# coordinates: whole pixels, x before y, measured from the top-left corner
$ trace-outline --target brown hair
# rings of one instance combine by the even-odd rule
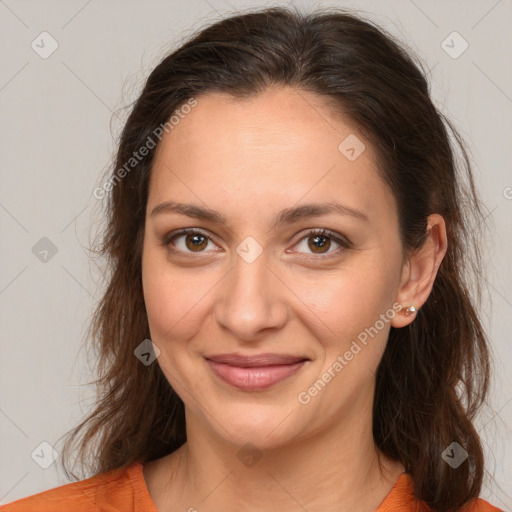
[[[413,251],[425,240],[427,215],[436,212],[445,218],[449,243],[430,296],[410,326],[392,330],[377,374],[372,433],[380,451],[403,464],[413,478],[416,496],[438,511],[455,510],[480,493],[484,464],[482,446],[471,420],[484,400],[488,387],[489,358],[486,340],[467,286],[479,267],[479,248],[475,236],[483,218],[474,188],[470,162],[461,137],[431,101],[425,74],[411,56],[382,29],[352,14],[333,9],[306,14],[283,8],[272,8],[231,17],[209,26],[163,59],[151,73],[122,131],[114,169],[120,170],[133,155],[180,106],[204,93],[223,92],[238,98],[250,97],[272,86],[288,86],[320,95],[335,109],[347,115],[371,142],[379,158],[381,172],[397,200],[403,245]],[[149,176],[154,154],[153,150],[112,186],[107,205],[107,223],[100,249],[110,269],[106,290],[91,324],[91,338],[99,352],[97,406],[66,440],[64,461],[74,442],[78,442],[78,456],[83,465],[90,458],[95,473],[161,457],[178,448],[186,439],[183,403],[168,383],[157,363],[146,367],[134,355],[134,349],[150,335],[141,286],[141,259]],[[469,458],[455,470],[440,455],[455,440],[469,453]]]

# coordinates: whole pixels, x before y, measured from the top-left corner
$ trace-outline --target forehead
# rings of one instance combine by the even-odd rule
[[[317,145],[317,157],[321,152],[327,158],[336,159],[339,155],[338,145],[347,135],[354,134],[357,130],[347,117],[334,110],[333,106],[328,104],[328,100],[315,94],[286,87],[268,89],[261,93],[245,99],[240,99],[227,94],[213,93],[197,97],[197,106],[191,109],[165,137],[161,148],[174,141],[184,149],[188,146],[200,144],[221,154],[227,151],[231,156],[235,156],[235,150],[240,152],[256,150],[261,154],[274,153],[276,149],[300,154],[311,149],[310,144]],[[246,162],[246,168],[251,162]]]
[[[377,172],[377,163],[374,152],[369,143],[349,120],[334,112],[325,99],[311,93],[287,88],[269,89],[248,99],[241,100],[225,94],[210,94],[197,97],[197,104],[162,139],[157,149],[152,170],[149,203],[184,198],[227,208],[226,200],[247,208],[261,209],[276,203],[286,206],[301,201],[335,200],[346,198],[347,203],[355,203],[358,209],[368,209],[378,216],[394,202],[390,192]]]

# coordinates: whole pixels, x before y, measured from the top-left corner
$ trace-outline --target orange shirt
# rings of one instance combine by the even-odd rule
[[[0,512],[158,512],[147,489],[143,475],[143,465],[140,461],[129,466],[100,474],[84,480],[68,484],[24,498],[0,507]],[[389,493],[375,512],[428,512],[428,507],[414,498],[412,478],[406,473],[402,473]],[[478,499],[469,507],[464,509],[464,512],[501,512],[484,500]]]

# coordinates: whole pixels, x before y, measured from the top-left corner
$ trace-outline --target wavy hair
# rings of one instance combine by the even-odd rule
[[[377,373],[373,415],[373,434],[376,445],[386,455],[402,464],[413,477],[416,497],[440,512],[456,510],[480,493],[484,469],[483,449],[472,420],[486,397],[489,375],[489,350],[476,309],[478,295],[469,292],[481,266],[477,233],[484,216],[475,192],[469,156],[460,135],[430,99],[428,80],[419,61],[382,28],[351,13],[334,9],[303,13],[287,8],[271,8],[228,17],[203,29],[167,56],[152,70],[121,132],[113,172],[122,168],[182,104],[205,93],[222,92],[241,99],[253,96],[271,87],[287,86],[320,95],[335,112],[345,114],[370,141],[378,156],[379,171],[397,200],[403,247],[414,251],[424,242],[429,214],[440,213],[447,225],[448,249],[428,299],[410,326],[392,330]],[[90,339],[97,352],[97,401],[92,411],[66,438],[63,461],[66,469],[73,446],[80,464],[95,473],[126,466],[136,461],[150,461],[170,453],[186,442],[184,406],[156,363],[145,367],[134,355],[134,349],[150,335],[141,284],[141,261],[149,178],[155,151],[151,151],[117,181],[106,199],[106,222],[98,249],[106,262],[108,274],[105,292],[90,324]],[[455,440],[470,454],[467,460],[454,471],[442,458],[442,452]]]

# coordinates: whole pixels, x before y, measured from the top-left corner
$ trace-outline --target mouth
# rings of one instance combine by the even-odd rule
[[[253,391],[266,389],[273,386],[294,375],[301,370],[309,359],[302,356],[298,356],[274,354],[262,354],[251,356],[243,356],[236,354],[221,354],[206,357],[207,362],[215,375],[222,380],[232,386],[242,390]]]

